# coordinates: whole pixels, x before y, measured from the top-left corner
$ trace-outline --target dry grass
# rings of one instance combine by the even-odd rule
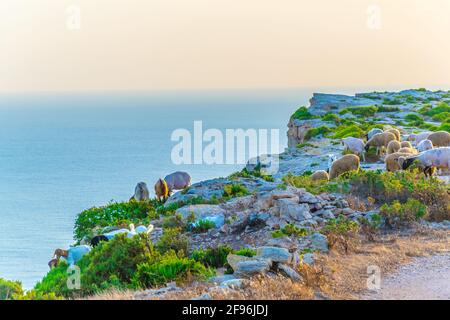
[[[214,299],[223,300],[256,300],[292,300],[315,299],[315,293],[319,292],[326,297],[333,299],[357,299],[365,292],[367,277],[367,267],[375,265],[382,270],[382,276],[395,271],[398,267],[411,261],[414,257],[430,255],[450,251],[450,231],[434,231],[424,228],[417,228],[413,233],[403,234],[393,234],[381,236],[376,242],[358,241],[351,251],[346,254],[341,250],[333,250],[327,255],[319,255],[314,266],[302,265],[297,266],[297,272],[302,275],[302,282],[294,282],[281,276],[260,276],[247,281],[244,287],[239,290],[224,290],[220,289],[210,290],[211,284],[193,284],[184,288],[182,292],[171,292],[158,299],[165,299],[182,300],[197,297],[206,292]],[[133,299],[135,295],[131,292],[112,291],[90,298],[97,300],[116,300]]]

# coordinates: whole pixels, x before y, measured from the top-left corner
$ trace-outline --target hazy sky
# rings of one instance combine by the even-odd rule
[[[450,86],[450,0],[444,0],[248,0],[0,0],[0,92],[32,91],[129,90],[236,88],[347,86]],[[77,20],[77,7],[81,10],[81,19]]]

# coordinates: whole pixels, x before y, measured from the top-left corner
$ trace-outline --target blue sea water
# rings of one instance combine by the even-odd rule
[[[240,165],[174,165],[170,159],[171,150],[175,143],[170,138],[172,131],[178,128],[185,128],[192,131],[194,120],[203,120],[204,131],[208,128],[279,129],[281,151],[286,145],[286,125],[290,114],[301,104],[306,104],[312,93],[308,90],[274,90],[268,91],[182,92],[137,93],[47,94],[0,95],[0,277],[22,281],[25,288],[30,288],[49,271],[47,264],[55,248],[64,248],[72,243],[74,219],[78,213],[87,208],[106,204],[111,200],[120,201],[129,199],[137,182],[145,180],[151,190],[156,179],[176,170],[186,170],[191,174],[194,182],[227,175],[243,167]]]

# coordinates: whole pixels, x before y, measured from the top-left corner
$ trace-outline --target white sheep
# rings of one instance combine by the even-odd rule
[[[399,157],[398,162],[401,167],[404,170],[408,169],[412,164],[417,163],[417,167],[423,170],[426,175],[432,175],[434,169],[446,169],[450,168],[450,147],[442,147],[424,151],[417,155],[406,157]]]
[[[356,155],[352,154],[348,154],[343,156],[337,160],[334,161],[331,166],[329,175],[330,179],[336,178],[344,173],[352,171],[358,171],[360,166],[360,158]]]
[[[346,148],[347,149],[356,154],[362,157],[362,158],[365,163],[365,144],[363,140],[361,139],[356,138],[352,137],[349,137],[342,139],[342,143]]]
[[[417,150],[420,152],[423,152],[427,150],[433,149],[434,148],[433,144],[431,140],[425,139],[426,140],[422,140],[417,146]]]
[[[366,135],[367,140],[369,140],[375,135],[381,133],[383,133],[383,130],[379,128],[374,128],[370,130]]]
[[[408,138],[408,141],[412,142],[413,144],[417,146],[420,142],[428,138],[428,136],[432,133],[430,132],[421,132],[423,133],[415,134],[410,134]]]

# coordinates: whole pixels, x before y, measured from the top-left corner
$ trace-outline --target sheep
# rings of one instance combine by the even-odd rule
[[[401,141],[401,135],[399,130],[394,128],[386,130],[383,132],[389,132],[394,134],[395,136],[397,141]]]
[[[100,242],[104,241],[108,241],[120,234],[126,234],[128,238],[132,238],[134,235],[144,233],[149,234],[153,231],[154,227],[151,223],[148,227],[141,225],[135,228],[134,224],[130,224],[128,229],[125,228],[111,231],[107,233],[93,237],[90,242],[91,246],[93,247],[97,246]]]
[[[433,144],[431,140],[426,139],[424,140],[423,140],[417,145],[417,149],[420,153],[421,152],[428,150],[433,149]]]
[[[170,196],[173,190],[179,190],[184,189],[190,186],[191,182],[191,178],[188,173],[178,171],[168,175],[164,179],[160,179],[156,182],[155,187],[155,192],[157,196],[158,200],[164,199],[165,200]]]
[[[329,180],[329,175],[326,171],[322,170],[317,170],[319,171],[315,171],[311,176],[311,179],[312,181]]]
[[[384,160],[385,161],[386,171],[391,172],[393,172],[401,170],[401,167],[398,162],[398,158],[402,156],[405,157],[407,157],[411,155],[407,153],[403,153],[395,152],[397,153],[393,153],[386,156]]]
[[[139,201],[144,201],[149,200],[149,191],[145,182],[140,182],[136,185],[134,194],[130,199],[130,201],[134,199],[134,200]]]
[[[330,175],[330,179],[336,178],[344,173],[351,171],[358,171],[360,166],[360,159],[357,155],[351,154],[347,154],[338,159],[333,162],[331,167],[329,177]]]
[[[412,164],[416,162],[418,168],[422,170],[427,175],[431,176],[436,168],[442,169],[446,169],[450,168],[450,147],[442,147],[424,151],[417,155],[406,157],[399,157],[398,162],[404,171],[409,168]]]
[[[382,132],[384,133],[377,134],[372,137],[366,144],[365,146],[365,150],[368,151],[371,146],[376,147],[377,149],[377,153],[379,156],[381,148],[386,147],[389,143],[390,141],[395,140],[396,140],[396,136],[393,133],[389,132]]]
[[[400,145],[401,145],[401,148],[406,148],[404,147],[409,148],[413,148],[411,143],[408,141],[402,141]]]
[[[388,143],[386,152],[388,155],[391,154],[398,152],[398,151],[401,147],[401,143],[396,140],[393,140]]]
[[[364,150],[365,145],[364,141],[360,139],[352,137],[349,137],[342,139],[342,143],[346,148],[359,156],[362,156],[363,161],[365,161],[365,148]]]
[[[445,131],[439,131],[437,132],[432,133],[428,136],[428,140],[430,140],[433,144],[433,146],[438,147],[446,147],[450,146],[450,133],[449,133]]]
[[[412,148],[404,147],[405,148],[401,148],[396,152],[403,153],[412,154],[416,154],[418,153],[416,149]]]
[[[366,135],[366,139],[369,140],[375,135],[381,133],[383,133],[383,130],[379,128],[374,128],[370,130]]]
[[[428,136],[432,133],[430,132],[421,132],[423,133],[415,134],[410,134],[408,138],[408,141],[414,142],[412,143],[417,146],[420,142],[428,138]]]
[[[52,269],[58,265],[59,261],[59,260],[55,258],[53,259],[48,262],[48,267],[49,265],[50,271]]]

